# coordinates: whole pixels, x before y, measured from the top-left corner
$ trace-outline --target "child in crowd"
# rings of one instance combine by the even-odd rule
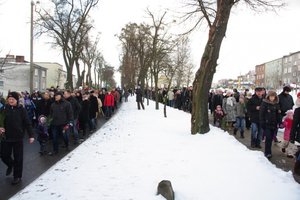
[[[40,152],[39,150],[40,155],[43,155],[46,151],[45,149],[46,143],[49,138],[48,130],[48,126],[46,122],[46,118],[47,119],[44,115],[41,115],[38,120],[38,125],[36,130],[37,130],[38,137],[37,140],[39,141],[40,145]]]
[[[224,115],[222,109],[220,105],[219,104],[216,108],[215,113],[216,125],[219,129],[221,126],[221,120],[222,120]]]
[[[290,111],[287,111],[287,114],[282,124],[282,128],[285,128],[284,132],[284,136],[283,138],[284,140],[282,144],[282,151],[283,153],[287,152],[287,157],[292,158],[294,158],[294,154],[296,153],[297,149],[297,147],[293,144],[289,142],[290,138],[290,133],[292,125],[294,112],[292,110],[288,110]],[[287,151],[286,149],[287,147]]]
[[[34,110],[35,110],[34,106],[28,98],[25,102],[25,105],[24,106],[27,111],[29,119],[30,119],[32,126],[33,127],[34,127],[34,123],[33,119],[35,115]]]
[[[247,112],[246,106],[244,102],[244,96],[240,95],[239,100],[239,101],[236,105],[236,125],[234,129],[234,134],[235,136],[238,130],[240,126],[241,128],[240,137],[243,138],[244,138],[244,129],[245,119],[245,115]]]

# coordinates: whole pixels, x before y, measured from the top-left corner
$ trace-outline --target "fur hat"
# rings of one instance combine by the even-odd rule
[[[10,92],[8,96],[9,97],[7,98],[12,97],[18,101],[19,99],[19,94],[16,92]]]

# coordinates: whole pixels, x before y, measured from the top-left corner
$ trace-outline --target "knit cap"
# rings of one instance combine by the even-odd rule
[[[300,92],[298,92],[297,95],[298,98],[300,96]]]
[[[19,96],[17,92],[10,92],[8,96],[9,97],[7,98],[12,97],[18,101],[19,100]]]

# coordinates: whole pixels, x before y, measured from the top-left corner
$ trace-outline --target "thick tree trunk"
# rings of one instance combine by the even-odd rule
[[[194,134],[199,133],[203,134],[209,132],[208,107],[208,103],[207,101],[209,92],[216,69],[221,45],[226,32],[228,22],[230,14],[231,9],[234,2],[233,0],[219,0],[218,3],[217,14],[214,22],[210,28],[208,41],[204,52],[202,56],[200,67],[195,75],[195,79],[193,83],[193,98],[192,105],[191,128],[191,133]]]

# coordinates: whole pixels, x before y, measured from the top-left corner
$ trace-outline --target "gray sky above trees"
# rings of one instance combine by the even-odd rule
[[[234,13],[231,14],[226,37],[224,38],[218,62],[217,72],[214,77],[214,82],[222,78],[235,78],[240,74],[246,73],[250,70],[254,70],[255,65],[261,64],[278,58],[284,55],[300,50],[300,27],[297,22],[299,18],[300,0],[287,0],[290,4],[284,9],[280,10],[277,14],[271,13],[256,14],[250,11],[246,8],[240,9],[233,9]],[[178,4],[171,0],[154,0],[150,1],[142,0],[118,0],[114,1],[108,0],[101,0],[98,5],[98,9],[92,12],[93,19],[95,20],[95,37],[97,32],[101,32],[99,44],[99,47],[106,61],[117,69],[119,65],[119,41],[115,34],[119,34],[121,30],[127,23],[131,22],[140,23],[144,21],[151,24],[151,22],[144,11],[148,5],[152,13],[159,13],[159,10],[167,7],[178,10]],[[0,56],[2,57],[9,53],[13,55],[24,55],[26,60],[30,59],[30,5],[31,0],[0,0],[0,22],[1,26],[0,37]],[[50,40],[44,37],[34,41],[34,61],[39,62],[57,62],[64,65],[62,57],[58,51],[53,50],[50,46],[44,43]],[[202,29],[192,33],[191,37],[192,56],[197,70],[200,65],[200,61],[207,39],[207,29],[204,25]],[[47,0],[39,0],[43,4],[47,3]],[[168,12],[169,17],[175,13]]]

